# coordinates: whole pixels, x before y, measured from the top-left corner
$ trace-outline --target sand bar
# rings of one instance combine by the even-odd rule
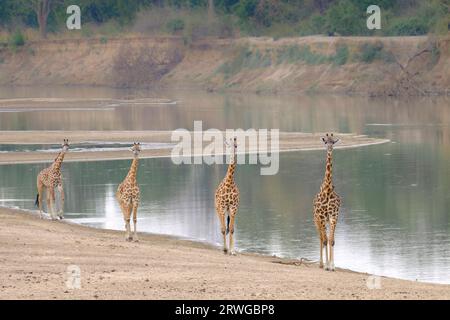
[[[171,139],[172,131],[2,131],[0,134],[0,144],[36,144],[59,143],[66,137],[73,144],[91,141],[102,142],[131,142],[135,141],[151,143],[172,143]],[[325,149],[321,140],[322,133],[280,132],[280,142],[279,146],[280,152],[318,150]],[[105,160],[128,159],[131,157],[131,153],[124,150],[116,151],[93,151],[69,152],[66,156],[65,161],[86,161]],[[10,152],[6,153],[0,153],[0,164],[23,163],[32,163],[53,161],[55,154],[47,152]],[[381,139],[371,138],[364,135],[335,133],[341,140],[336,146],[337,149],[342,148],[351,148],[371,145],[390,142],[386,139]],[[140,158],[170,157],[172,149],[171,148],[160,149],[142,150]],[[201,148],[193,151],[196,154],[201,154]],[[256,150],[246,150],[246,152],[253,152]]]

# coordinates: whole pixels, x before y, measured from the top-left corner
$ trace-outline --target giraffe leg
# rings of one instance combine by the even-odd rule
[[[137,242],[139,241],[138,238],[136,226],[137,222],[137,216],[138,202],[134,202],[133,205],[133,209],[132,207],[133,213],[133,219],[134,227],[133,238],[132,236],[133,241]]]
[[[221,226],[221,231],[223,238],[223,250],[226,255],[228,251],[227,245],[226,234],[225,215],[225,210],[219,206],[217,204],[216,206],[216,210]]]
[[[39,179],[38,182],[38,200],[38,204],[40,216],[41,220],[43,218],[42,203],[43,199],[44,187],[41,181]]]
[[[52,211],[51,200],[51,195],[49,189],[50,188],[46,188],[46,197],[47,211],[51,218],[53,219]]]
[[[328,266],[328,270],[333,271],[335,270],[334,261],[334,252],[335,236],[335,232],[336,222],[338,222],[334,219],[330,219],[330,227],[329,246],[330,256]]]
[[[125,223],[126,235],[126,241],[130,241],[132,240],[130,222],[132,208],[131,204],[124,204],[123,207],[123,211]]]
[[[55,202],[55,190],[53,187],[49,189],[50,197],[50,207],[52,208],[48,210],[52,213],[51,214],[52,220],[57,220],[56,212],[55,207],[56,203]]]
[[[234,208],[230,210],[229,230],[229,239],[230,253],[231,255],[235,255],[236,254],[234,248],[234,228],[235,216],[237,212],[237,208]]]
[[[325,270],[328,270],[329,259],[328,250],[328,245],[329,241],[328,241],[326,225],[324,221],[321,221],[321,227],[320,225],[321,231],[321,239],[322,243],[321,250],[321,257],[322,255],[323,248],[325,248]],[[322,259],[322,263],[323,265],[323,261]]]
[[[324,267],[323,258],[323,254],[324,244],[326,247],[327,243],[326,234],[323,229],[322,226],[322,222],[320,221],[315,221],[315,223],[318,235],[319,235],[320,243],[320,255],[319,268],[323,268]]]
[[[64,190],[62,182],[58,186],[58,191],[60,195],[60,207],[58,213],[59,218],[62,219],[63,219],[64,211],[64,200],[65,202]]]

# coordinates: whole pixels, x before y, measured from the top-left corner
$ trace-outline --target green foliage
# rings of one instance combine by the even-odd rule
[[[336,48],[336,52],[332,59],[333,64],[338,65],[342,65],[346,64],[349,58],[349,50],[347,45],[345,44],[338,44]]]
[[[206,12],[209,0],[79,0],[75,3],[81,8],[83,29],[87,23],[96,27],[92,29],[101,34],[102,26],[110,23],[117,24],[119,28],[114,27],[114,33],[121,32],[126,28],[134,30],[140,12],[164,10],[170,14],[158,18],[159,22],[158,32],[176,34],[183,33],[183,37],[189,41],[205,35],[230,36],[235,34],[273,37],[277,39],[282,37],[321,34],[350,36],[363,35],[420,35],[430,33],[447,34],[449,21],[448,0],[316,0],[214,0],[215,10],[214,24],[207,26]],[[0,26],[10,30],[20,26],[38,28],[38,22],[35,11],[28,5],[31,0],[0,0]],[[74,4],[73,0],[59,0],[53,2],[47,25],[50,32],[65,31],[66,9],[68,5]],[[382,29],[375,32],[366,28],[367,7],[372,4],[380,6],[382,13]],[[203,15],[201,21],[192,21],[191,16],[195,18],[200,10]],[[155,23],[148,20],[148,26]]]
[[[367,43],[362,44],[359,49],[360,51],[359,60],[365,63],[371,63],[376,59],[384,58],[383,57],[383,43],[379,42],[371,43]]]
[[[300,62],[305,62],[306,64],[313,65],[321,64],[325,63],[329,61],[329,57],[326,56],[319,53],[313,52],[308,45],[303,45],[299,46],[295,45],[291,45],[284,48],[279,52],[278,57],[278,63],[291,63],[289,64]]]
[[[185,24],[183,20],[178,18],[176,19],[170,20],[166,25],[167,30],[172,34],[176,34],[177,32],[181,31],[185,28]]]
[[[405,18],[395,21],[388,31],[388,34],[393,35],[425,35],[428,31],[428,27],[421,19],[414,17],[410,18]]]
[[[231,60],[226,62],[219,67],[215,72],[222,73],[227,77],[228,77],[246,68],[251,69],[269,67],[272,63],[271,55],[269,51],[263,54],[258,50],[253,51],[244,47],[238,48],[238,53]]]
[[[326,29],[328,33],[332,34],[337,33],[341,35],[352,35],[365,33],[367,29],[365,25],[365,16],[363,15],[366,11],[362,12],[356,5],[355,6],[351,0],[343,0],[337,2],[328,9],[326,16]]]
[[[15,31],[10,37],[9,41],[9,45],[14,48],[18,47],[26,45],[25,44],[25,38],[23,34],[22,34],[20,30]]]

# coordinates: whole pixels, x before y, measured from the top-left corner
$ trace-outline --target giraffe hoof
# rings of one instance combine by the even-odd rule
[[[228,250],[227,249],[223,249],[223,253],[226,254],[228,253]]]
[[[231,250],[230,255],[235,256],[236,256],[236,252],[234,251],[232,251]]]

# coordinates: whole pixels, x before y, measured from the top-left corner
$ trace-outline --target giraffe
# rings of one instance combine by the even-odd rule
[[[322,139],[327,149],[327,154],[325,175],[319,192],[315,197],[313,203],[313,214],[314,220],[320,240],[320,260],[319,267],[323,269],[323,248],[325,245],[326,255],[326,261],[325,270],[334,271],[334,248],[335,242],[334,235],[339,213],[340,204],[341,202],[340,198],[335,191],[332,179],[332,153],[334,144],[340,140],[334,137],[332,132],[329,136],[328,132]],[[329,225],[329,235],[327,238],[327,222]]]
[[[52,165],[44,169],[38,174],[37,179],[37,186],[38,192],[36,198],[35,205],[39,207],[40,217],[43,218],[42,205],[42,198],[44,190],[46,190],[47,202],[47,209],[49,212],[53,221],[57,219],[54,212],[55,198],[55,189],[56,187],[60,194],[60,207],[58,213],[58,218],[63,219],[64,202],[64,198],[63,179],[61,171],[61,166],[64,159],[65,153],[68,151],[69,147],[68,139],[64,139],[62,146],[62,149],[55,159]]]
[[[140,192],[139,187],[136,181],[136,176],[138,167],[138,163],[139,159],[138,157],[141,150],[140,143],[134,142],[131,151],[133,152],[134,158],[131,164],[131,166],[127,175],[123,181],[118,187],[116,194],[116,197],[120,205],[123,216],[125,222],[126,234],[126,241],[133,241],[137,242],[138,238],[136,229],[137,217],[137,211],[139,203],[140,196]],[[134,231],[132,237],[131,234],[130,221],[132,212],[133,213]]]
[[[232,146],[225,141],[226,145],[233,148],[232,155],[232,159],[228,167],[227,173],[215,192],[215,207],[221,226],[221,232],[223,236],[223,250],[226,255],[228,252],[227,243],[227,239],[226,235],[229,234],[229,251],[231,255],[235,255],[234,246],[234,223],[239,204],[240,197],[239,194],[239,190],[234,180],[234,174],[236,167],[236,158],[237,140],[235,136],[232,140]],[[225,216],[228,211],[227,222],[225,225]]]

